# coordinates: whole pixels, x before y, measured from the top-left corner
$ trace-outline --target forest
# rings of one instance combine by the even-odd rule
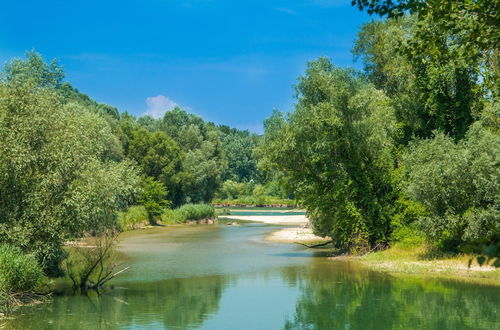
[[[34,290],[47,277],[60,277],[66,273],[62,265],[68,254],[64,243],[114,230],[125,231],[145,220],[151,225],[176,223],[215,216],[211,204],[296,205],[305,208],[315,235],[331,238],[336,247],[349,254],[360,255],[387,248],[398,242],[427,242],[440,251],[474,254],[479,263],[500,267],[500,168],[499,164],[500,128],[499,78],[500,62],[499,3],[495,1],[407,1],[353,0],[353,6],[374,16],[372,21],[360,27],[351,52],[363,69],[339,67],[327,56],[311,61],[294,85],[296,98],[295,110],[288,112],[275,111],[264,122],[264,135],[206,121],[178,107],[157,119],[147,115],[136,117],[109,105],[96,102],[67,81],[61,65],[56,60],[47,62],[36,51],[28,51],[24,59],[14,58],[4,66],[0,76],[0,299],[10,299],[14,293]]]

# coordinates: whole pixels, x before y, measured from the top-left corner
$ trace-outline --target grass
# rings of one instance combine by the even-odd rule
[[[22,301],[18,298],[32,293],[35,288],[39,285],[43,277],[43,273],[41,268],[35,258],[31,255],[24,254],[21,250],[3,243],[0,247],[0,313],[5,313],[10,312],[15,305]]]
[[[417,274],[422,274],[480,280],[500,285],[500,270],[489,266],[480,266],[475,260],[475,255],[462,254],[456,253],[444,253],[434,249],[429,244],[423,243],[409,245],[397,243],[389,249],[372,253],[359,258],[362,263],[374,269],[385,271],[392,273]],[[470,267],[468,261],[473,260]]]
[[[174,210],[167,210],[162,214],[161,219],[163,224],[172,224],[185,223],[188,221],[196,221],[204,219],[216,219],[216,213],[215,208],[210,205],[204,204],[186,204]]]
[[[143,226],[144,224],[148,222],[148,215],[146,209],[141,205],[134,206],[130,206],[127,210],[122,212],[118,212],[118,224],[121,230],[124,231],[129,230],[136,229]]]

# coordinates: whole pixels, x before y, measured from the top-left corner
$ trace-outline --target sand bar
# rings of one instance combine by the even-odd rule
[[[230,219],[250,221],[254,221],[266,223],[271,224],[280,224],[284,225],[288,224],[293,225],[304,225],[309,222],[308,218],[304,215],[286,215],[280,216],[282,215],[276,216],[278,215],[271,216],[259,215],[251,216],[229,215],[225,215],[223,216],[218,216],[219,219]]]

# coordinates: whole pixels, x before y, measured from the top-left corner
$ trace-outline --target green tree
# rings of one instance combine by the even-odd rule
[[[144,175],[162,183],[168,193],[167,198],[177,204],[181,198],[182,191],[180,186],[179,173],[182,169],[182,160],[184,156],[176,142],[169,138],[165,133],[158,131],[151,132],[141,127],[135,127],[125,133],[128,135],[127,152],[127,156],[139,165]]]
[[[498,146],[500,142],[498,122],[493,122],[495,126],[490,126],[488,119],[484,119],[473,124],[465,139],[457,143],[442,133],[436,133],[435,138],[414,142],[404,157],[404,170],[406,174],[403,186],[407,194],[424,206],[427,212],[419,221],[421,227],[431,240],[440,244],[447,249],[454,249],[468,245],[498,244],[500,240],[500,224],[498,220],[500,216],[500,171],[498,166],[499,158]],[[492,113],[493,117],[499,114]]]
[[[500,23],[500,3],[495,0],[450,0],[446,1],[436,0],[428,0],[424,1],[418,0],[353,0],[352,4],[362,10],[366,10],[370,15],[375,14],[382,16],[386,16],[390,18],[399,17],[409,13],[416,14],[423,20],[430,19],[438,24],[435,28],[441,31],[449,31],[454,34],[458,33],[463,34],[463,38],[468,47],[486,49],[497,48],[500,43],[500,34],[497,29]],[[434,36],[423,32],[418,35],[424,41],[430,41]]]
[[[484,101],[490,93],[486,85],[488,68],[478,48],[475,56],[468,55],[463,51],[464,41],[461,35],[456,35],[447,30],[439,31],[434,21],[422,21],[416,15],[365,24],[360,32],[354,50],[355,55],[363,59],[365,70],[371,81],[391,97],[403,133],[401,142],[407,143],[413,135],[421,137],[430,137],[435,129],[442,131],[457,139],[463,138],[468,128],[483,109]],[[423,28],[435,35],[432,44],[428,40],[424,45],[417,35]]]
[[[376,89],[358,76],[355,72],[334,67],[327,59],[322,58],[308,64],[305,76],[301,77],[297,88],[298,102],[296,110],[287,117],[277,111],[265,123],[265,133],[261,147],[269,162],[286,173],[290,177],[298,198],[306,207],[312,222],[314,231],[322,236],[331,236],[339,246],[356,249],[360,247],[365,248],[387,240],[390,233],[391,204],[394,197],[391,179],[391,172],[394,166],[392,153],[395,124],[394,111],[384,93]]]
[[[57,60],[53,60],[47,65],[40,54],[33,50],[26,52],[26,59],[15,58],[6,64],[3,69],[2,79],[6,82],[11,82],[15,80],[29,80],[38,87],[47,88],[56,88],[61,86],[64,78],[64,72]]]
[[[222,129],[219,125],[219,129],[222,133],[222,143],[225,156],[228,162],[228,168],[224,175],[225,179],[235,180],[239,182],[252,180],[256,181],[260,179],[260,174],[257,169],[257,160],[255,156],[254,151],[258,143],[258,140],[256,136],[251,134],[247,131],[240,131],[236,129]]]
[[[168,193],[164,185],[161,183],[149,177],[146,177],[143,184],[143,189],[138,200],[141,204],[143,204],[148,214],[148,219],[151,225],[156,224],[156,220],[160,217],[166,207],[170,206],[170,201],[166,200]]]
[[[19,247],[25,252],[33,253],[48,274],[53,275],[58,274],[60,261],[64,257],[63,242],[81,237],[84,233],[96,232],[116,225],[116,210],[126,205],[137,190],[138,179],[135,168],[128,162],[116,161],[113,148],[118,142],[106,121],[100,116],[77,104],[66,102],[52,84],[40,83],[39,78],[15,72],[11,67],[25,65],[19,62],[9,64],[0,84],[0,161],[0,241]]]

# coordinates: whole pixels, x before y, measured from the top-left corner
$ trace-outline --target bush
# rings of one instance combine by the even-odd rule
[[[500,225],[498,221],[500,193],[500,169],[498,165],[498,146],[500,142],[500,137],[495,129],[483,126],[480,121],[471,126],[464,140],[456,142],[451,138],[441,133],[436,133],[434,138],[413,143],[404,158],[404,166],[407,174],[404,186],[407,194],[417,202],[424,206],[428,214],[421,217],[418,222],[423,232],[443,249],[456,250],[464,245],[476,244],[481,245],[495,244],[500,236]]]
[[[135,228],[136,227],[148,220],[148,214],[144,206],[140,205],[136,206],[132,206],[128,208],[125,212],[118,212],[118,225],[123,231]]]
[[[13,293],[33,290],[41,280],[43,273],[40,266],[32,255],[23,254],[19,249],[3,243],[0,247],[0,291],[7,293]]]
[[[167,201],[166,199],[168,192],[165,187],[161,182],[157,181],[149,177],[144,180],[143,186],[143,190],[139,200],[140,203],[143,204],[147,212],[149,221],[153,226],[156,222],[156,219],[162,215],[164,208],[170,206],[170,201]]]
[[[215,218],[215,208],[209,205],[205,204],[186,204],[175,210],[182,214],[186,220],[197,220],[211,218]]]
[[[179,212],[176,210],[171,210],[169,209],[164,211],[164,212],[161,216],[161,220],[163,224],[169,224],[184,223],[186,220],[181,212]]]
[[[184,223],[187,221],[191,220],[195,221],[203,219],[208,219],[215,218],[215,208],[209,205],[205,204],[186,204],[174,210],[167,210],[163,213],[161,218],[163,223],[169,224],[180,223]]]

